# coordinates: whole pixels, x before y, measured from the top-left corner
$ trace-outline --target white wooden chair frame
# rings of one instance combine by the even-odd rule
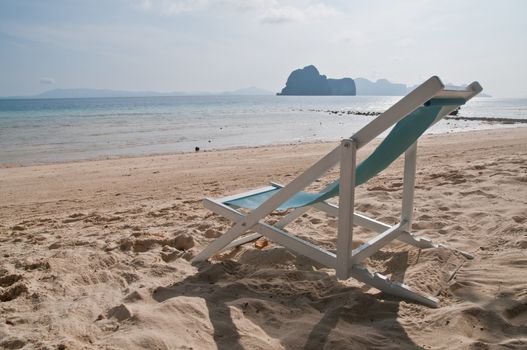
[[[263,236],[297,253],[308,257],[327,267],[334,268],[338,279],[354,278],[386,293],[422,303],[432,307],[439,307],[439,301],[435,297],[417,293],[401,283],[389,281],[386,276],[368,271],[361,262],[395,239],[419,248],[435,248],[441,246],[428,239],[415,236],[411,233],[415,178],[417,141],[405,153],[401,219],[398,224],[391,226],[354,211],[356,154],[359,149],[423,104],[433,98],[464,98],[468,100],[483,90],[478,82],[473,82],[464,90],[446,90],[438,77],[434,76],[421,85],[348,139],[344,139],[338,146],[291,182],[285,186],[274,183],[269,186],[232,196],[216,199],[206,198],[203,203],[206,208],[233,221],[234,225],[220,237],[214,241],[194,258],[193,262],[203,261],[217,253],[257,239]],[[272,226],[264,222],[264,218],[294,195],[322,176],[340,162],[340,172],[339,205],[322,202],[293,210]],[[317,209],[338,218],[338,232],[336,254],[284,231],[283,228],[311,208]],[[280,190],[247,215],[222,203],[224,202],[268,191],[276,188]],[[352,250],[353,225],[359,225],[380,234]],[[446,106],[441,109],[436,121],[451,112],[456,107]],[[237,238],[250,230],[256,233]],[[462,252],[466,257],[471,257],[468,253]]]

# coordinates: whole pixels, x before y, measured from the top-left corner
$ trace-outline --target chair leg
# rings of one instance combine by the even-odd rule
[[[404,177],[403,194],[401,222],[404,222],[405,232],[398,237],[398,240],[422,249],[427,248],[432,248],[445,247],[449,249],[455,250],[444,245],[433,243],[430,239],[422,237],[417,237],[411,234],[411,229],[413,217],[413,207],[415,183],[416,164],[417,146],[417,142],[406,150],[404,164]],[[469,259],[473,259],[473,256],[467,252],[456,250],[464,256]]]
[[[400,236],[396,239],[407,244],[409,244],[418,248],[424,249],[431,248],[437,248],[441,247],[453,250],[458,252],[468,259],[472,259],[475,257],[468,252],[452,248],[443,244],[438,244],[427,238],[423,237],[419,237],[412,234],[408,232],[402,232]]]
[[[207,246],[207,247],[191,260],[192,263],[203,261],[209,258],[215,254],[220,251],[232,241],[249,229],[243,224],[243,223],[239,222],[234,225],[226,232],[222,236],[218,238]]]
[[[220,252],[226,251],[244,244],[249,243],[258,239],[263,235],[259,233],[253,233],[241,238],[235,240],[220,250]]]
[[[338,279],[347,279],[349,275],[350,260],[352,256],[352,247],[353,233],[355,177],[356,161],[356,142],[353,140],[344,139],[341,144],[340,178],[338,220],[337,251],[337,256],[336,275]]]
[[[439,307],[439,301],[437,298],[412,291],[408,286],[397,282],[392,282],[384,275],[376,273],[372,273],[361,265],[353,265],[349,275],[361,282],[380,290],[388,294],[396,296],[421,303],[428,306],[436,308]]]
[[[407,232],[410,232],[413,218],[414,200],[415,179],[416,169],[416,162],[417,142],[416,142],[406,150],[404,158],[403,192],[402,197],[401,223],[404,223],[404,228],[405,226]]]

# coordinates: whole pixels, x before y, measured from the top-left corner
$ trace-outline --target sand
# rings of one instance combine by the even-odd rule
[[[368,267],[440,298],[442,308],[435,309],[394,298],[353,280],[337,281],[333,271],[272,243],[260,250],[251,244],[195,267],[188,260],[229,227],[229,222],[204,209],[200,200],[262,186],[271,181],[286,183],[337,144],[333,143],[275,146],[135,158],[0,168],[0,347],[11,349],[444,349],[527,349],[527,127],[489,131],[427,136],[420,142],[413,233],[473,254],[476,259],[468,260],[455,251],[445,248],[421,250],[398,243],[391,244],[366,261]],[[378,177],[358,188],[356,209],[387,223],[395,223],[399,217],[402,160],[398,160]],[[312,210],[293,223],[288,230],[330,249],[335,249],[337,220]],[[373,234],[358,228],[355,237],[362,242]],[[333,170],[325,180],[314,184],[317,188],[338,174]],[[361,159],[371,147],[360,152]]]

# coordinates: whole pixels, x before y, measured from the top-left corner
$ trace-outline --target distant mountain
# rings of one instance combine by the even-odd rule
[[[172,96],[195,96],[218,95],[241,95],[245,96],[254,95],[274,95],[274,93],[270,91],[254,87],[250,87],[232,91],[220,92],[216,93],[203,91],[187,92],[166,92],[166,93],[150,91],[130,91],[120,90],[98,89],[81,88],[67,89],[53,89],[36,95],[28,96],[0,97],[1,98],[13,98],[22,99],[27,98],[42,99],[65,98],[99,98],[132,97]]]
[[[300,69],[294,70],[289,76],[286,82],[286,86],[276,95],[307,95],[311,96],[316,95],[320,96],[333,95],[355,95],[356,92],[354,80],[350,78],[336,79],[328,79],[325,75],[321,75],[315,66],[310,65]]]
[[[380,79],[375,82],[369,80],[364,78],[356,78],[355,81],[357,91],[357,95],[387,96],[402,96],[408,94],[408,89],[406,85],[398,83],[393,83],[385,79]]]
[[[135,97],[158,96],[165,96],[184,95],[180,92],[163,93],[148,91],[130,91],[118,90],[98,89],[78,88],[73,89],[57,89],[46,91],[40,94],[28,97],[35,98],[90,98],[113,97]]]
[[[313,65],[292,71],[287,81],[286,85],[278,95],[341,95],[404,96],[418,85],[410,86],[398,83],[393,83],[385,79],[380,79],[374,82],[364,78],[356,78],[328,79],[325,75],[321,75]],[[231,91],[219,92],[196,91],[188,92],[171,92],[137,91],[80,88],[68,89],[53,89],[36,95],[26,96],[20,96],[0,97],[0,99],[25,99],[29,98],[40,99],[63,98],[92,98],[115,97],[139,97],[162,96],[197,96],[218,95],[241,96],[274,95],[271,91],[255,87],[249,87]],[[466,85],[445,84],[447,89],[464,89]],[[477,97],[492,97],[487,94],[481,93]]]
[[[311,65],[300,69],[294,70],[289,76],[287,80],[286,85],[278,95],[318,95],[322,96],[327,95],[392,96],[405,96],[418,86],[416,85],[410,86],[400,83],[393,83],[386,79],[380,79],[373,81],[363,78],[358,78],[328,79],[325,75],[321,75],[315,66]],[[446,84],[446,89],[464,89],[467,85],[460,85]],[[478,97],[490,97],[492,96],[482,93]]]
[[[351,96],[356,95],[356,86],[355,81],[351,78],[342,78],[340,79],[328,79],[328,83],[330,88],[331,95],[340,95]]]

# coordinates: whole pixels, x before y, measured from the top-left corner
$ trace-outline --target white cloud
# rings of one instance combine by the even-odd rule
[[[41,84],[50,85],[55,84],[55,80],[52,78],[42,78],[39,80]]]
[[[331,7],[328,6],[322,3],[318,3],[318,4],[308,6],[305,10],[306,15],[309,17],[327,18],[330,17],[337,15],[339,13],[335,8]]]
[[[142,10],[147,11],[151,11],[167,15],[174,15],[182,13],[194,11],[209,5],[210,1],[208,0],[133,0],[133,6]]]
[[[352,30],[346,30],[336,35],[336,42],[337,44],[341,42],[348,45],[359,48],[364,47],[368,45],[372,42],[370,37],[366,33],[359,29]]]
[[[216,6],[231,10],[240,11],[263,10],[267,8],[272,7],[277,5],[277,1],[273,0],[217,0],[215,1],[211,1],[211,4],[215,4]]]
[[[321,20],[338,14],[336,10],[323,4],[319,3],[320,4],[310,5],[306,7],[282,6],[277,5],[268,8],[261,17],[261,21],[265,23],[273,23],[277,24],[291,22],[308,22]]]
[[[272,23],[277,24],[291,22],[299,22],[305,20],[305,15],[303,11],[297,8],[289,6],[285,6],[279,7],[270,8],[263,13],[260,18],[262,22],[267,23]]]
[[[402,38],[394,42],[395,45],[404,48],[408,48],[417,46],[417,42],[414,38],[408,37],[404,37],[406,38]]]
[[[314,3],[306,1],[297,1],[292,4],[288,4],[283,1],[271,0],[135,0],[135,6],[146,11],[151,11],[166,15],[173,15],[203,10],[205,10],[252,13],[264,23],[278,24],[292,22],[298,22],[315,21],[329,17],[338,14],[337,10],[322,3]]]
[[[162,5],[164,10],[167,14],[172,15],[201,9],[206,7],[210,4],[208,0],[164,0]]]
[[[151,9],[152,5],[152,1],[150,0],[141,0],[133,4],[144,10],[148,10]]]

